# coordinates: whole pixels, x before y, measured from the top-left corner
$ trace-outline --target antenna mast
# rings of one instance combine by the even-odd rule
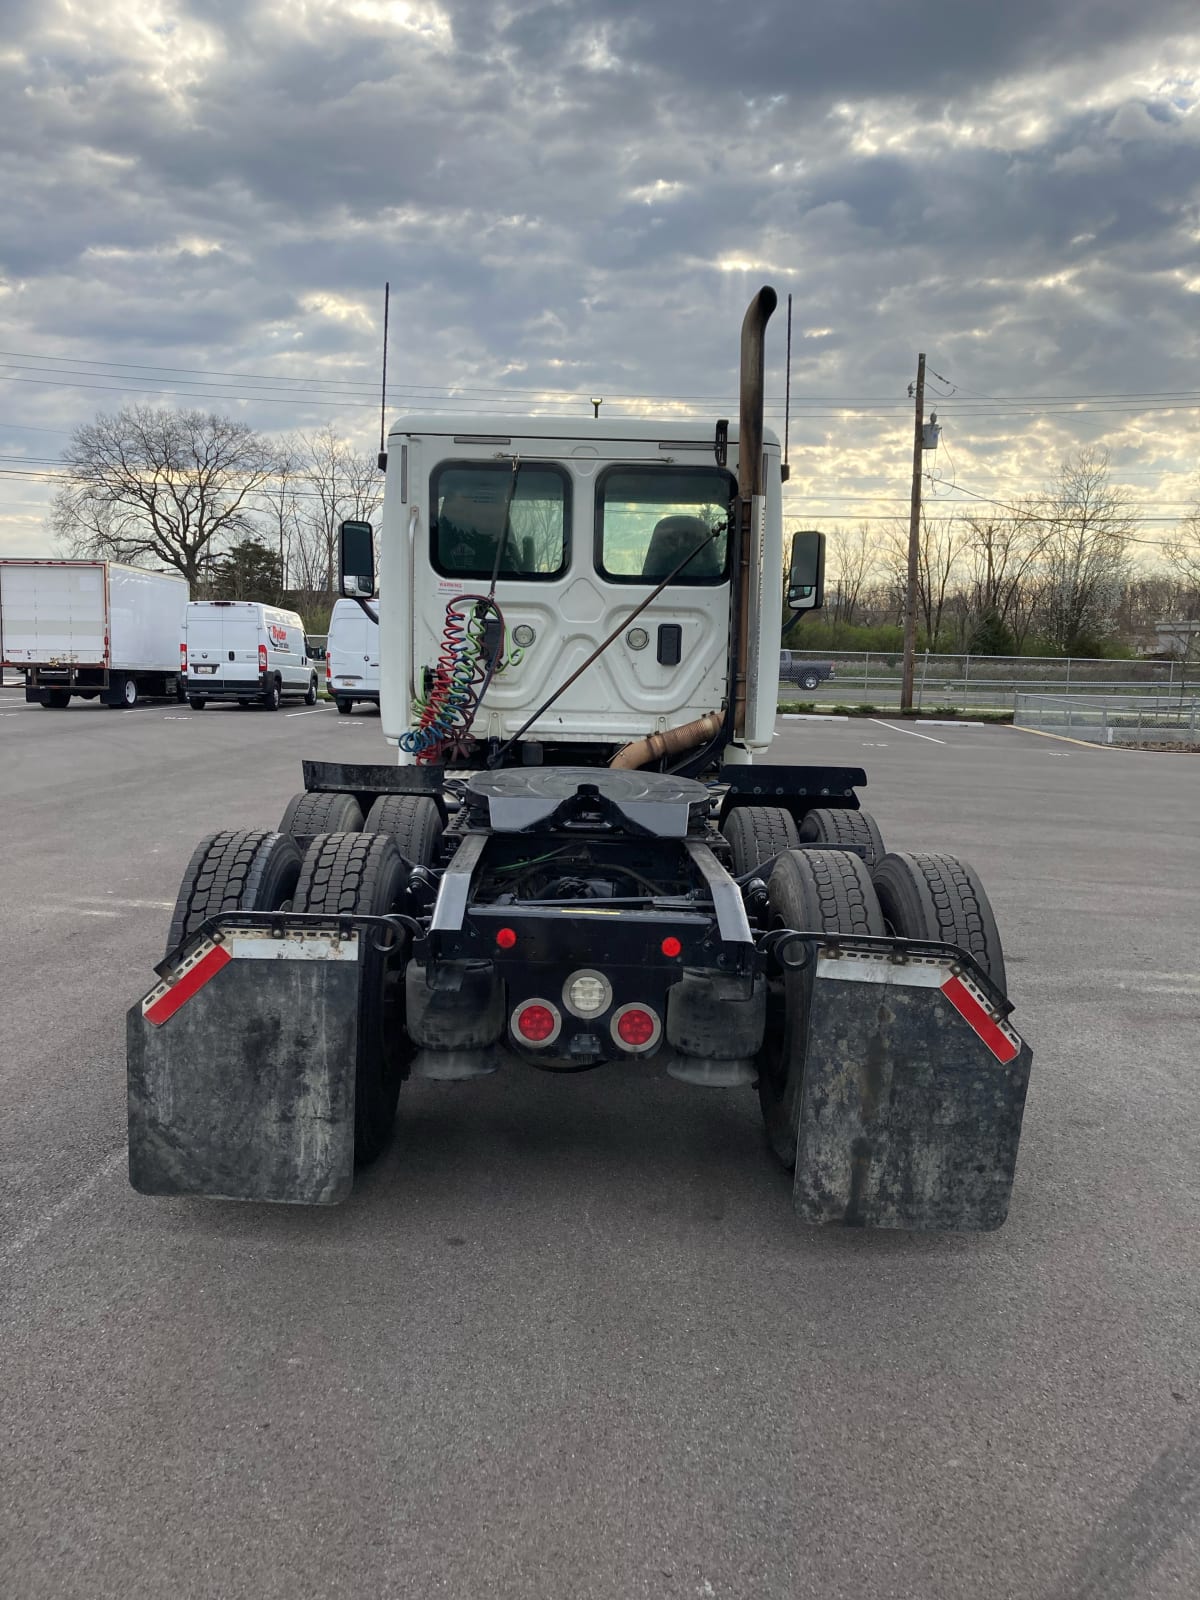
[[[386,439],[385,435],[386,417],[386,391],[390,289],[390,282],[385,282],[384,322],[383,335],[381,402],[379,452],[378,464],[381,471],[386,468]]]
[[[792,296],[789,292],[787,300],[786,376],[785,381],[785,431],[783,455],[783,480],[787,482],[788,472],[790,404],[790,379],[792,332]]]

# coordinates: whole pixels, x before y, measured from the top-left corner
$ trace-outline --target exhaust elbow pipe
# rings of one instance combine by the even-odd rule
[[[738,477],[738,502],[736,531],[735,589],[731,596],[731,663],[733,679],[732,732],[743,733],[746,719],[749,628],[749,601],[752,563],[755,558],[752,508],[755,497],[764,493],[763,448],[765,375],[765,335],[767,324],[779,301],[772,287],[763,286],[750,304],[742,321],[739,396]]]
[[[739,396],[738,486],[740,499],[747,502],[755,495],[763,492],[762,457],[765,379],[765,335],[767,324],[778,303],[777,291],[765,285],[751,302],[744,316],[741,336]]]

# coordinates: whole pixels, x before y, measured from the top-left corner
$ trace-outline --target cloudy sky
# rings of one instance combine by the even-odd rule
[[[844,0],[839,4],[631,0],[443,0],[0,0],[0,554],[45,553],[50,477],[72,427],[131,401],[213,408],[272,431],[333,424],[360,450],[375,449],[383,281],[393,285],[389,408],[588,412],[587,396],[603,395],[608,411],[691,409],[708,420],[732,409],[741,311],[762,281],[794,297],[790,517],[816,526],[904,512],[911,458],[911,412],[905,394],[923,348],[944,433],[928,490],[945,512],[1039,487],[1077,444],[1107,445],[1116,475],[1144,502],[1152,539],[1195,497],[1200,390],[1200,10],[1190,0]],[[772,327],[768,407],[783,430],[783,317]]]

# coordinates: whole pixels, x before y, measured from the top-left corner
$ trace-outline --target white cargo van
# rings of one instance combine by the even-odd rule
[[[177,651],[181,620],[188,601],[188,586],[181,576],[101,560],[13,559],[0,560],[0,657],[24,674],[27,701],[54,709],[65,709],[73,696],[121,709],[134,707],[142,696],[175,696],[179,688]]]
[[[190,707],[201,710],[209,700],[233,700],[243,704],[257,703],[270,710],[277,710],[284,696],[300,696],[308,706],[316,704],[318,685],[316,666],[309,657],[303,623],[298,614],[250,600],[191,602],[185,610],[180,651],[180,667]]]
[[[331,617],[327,642],[327,688],[335,700],[339,714],[349,714],[357,701],[379,705],[380,692],[379,655],[379,627],[374,607],[369,613],[358,600],[342,598],[336,602]]]

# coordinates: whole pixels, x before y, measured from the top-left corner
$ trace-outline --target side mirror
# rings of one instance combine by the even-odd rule
[[[359,598],[371,598],[375,593],[374,548],[372,524],[365,522],[344,520],[339,527],[339,586],[342,597]]]
[[[792,538],[787,595],[787,607],[793,611],[807,611],[822,607],[825,554],[825,535],[818,531],[807,530],[795,532]]]

